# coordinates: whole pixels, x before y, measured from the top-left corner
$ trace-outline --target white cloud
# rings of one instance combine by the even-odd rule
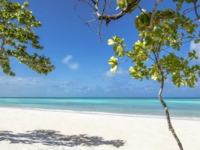
[[[122,68],[118,68],[120,69],[117,69],[116,74],[123,75],[128,75],[128,70],[123,70]]]
[[[198,61],[200,61],[200,43],[196,44],[195,44],[193,40],[190,44],[190,51],[195,50],[196,50],[197,54],[198,58],[199,56]]]
[[[61,61],[65,64],[67,64],[70,69],[75,70],[79,68],[79,64],[76,62],[71,62],[71,61],[73,57],[72,55],[68,55]]]
[[[69,69],[75,70],[79,68],[79,64],[77,63],[71,63],[73,64],[69,64],[67,65],[71,68]]]
[[[62,63],[68,64],[69,62],[73,57],[70,55],[69,55],[61,61],[64,62]]]
[[[38,97],[36,96],[41,96],[41,94],[46,94],[46,92],[48,89],[48,85],[50,84],[54,84],[55,81],[47,79],[43,77],[15,77],[5,76],[5,77],[0,76],[0,95],[4,97],[21,97],[25,96],[26,97],[33,96]]]
[[[107,71],[104,75],[107,77],[114,77],[116,75],[128,75],[128,70],[123,70],[122,68],[118,68],[114,74],[110,72],[110,70]]]
[[[31,85],[35,85],[40,84],[45,81],[46,81],[44,78],[40,77],[29,77],[25,78],[19,77],[13,77],[7,76],[5,77],[0,77],[0,82],[1,86],[3,84],[22,85],[27,85],[27,84]]]
[[[106,77],[113,77],[115,75],[109,71],[111,70],[108,70],[105,74]]]

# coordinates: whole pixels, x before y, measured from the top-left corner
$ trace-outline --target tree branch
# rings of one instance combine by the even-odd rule
[[[200,18],[197,11],[197,7],[196,2],[198,1],[193,0],[195,13],[197,17],[197,18],[200,22]]]
[[[172,133],[174,137],[175,138],[178,145],[180,149],[181,150],[183,150],[182,144],[179,139],[175,132],[175,131],[171,123],[170,115],[168,109],[167,105],[166,104],[162,97],[162,93],[164,86],[164,74],[163,69],[164,71],[162,64],[160,64],[160,62],[159,57],[157,52],[153,51],[156,61],[157,66],[160,73],[161,79],[161,86],[159,91],[158,94],[159,99],[162,105],[165,110],[165,112],[168,124],[169,129]]]
[[[2,42],[1,46],[0,51],[3,51],[5,43],[6,43],[6,38],[4,34],[2,32],[1,34],[2,38]]]
[[[195,8],[195,7],[190,7],[192,8],[189,8],[185,10],[184,10],[182,15],[185,15],[190,12],[194,10]],[[200,7],[200,4],[196,5],[196,7],[196,9]]]
[[[109,23],[111,20],[117,20],[123,16],[128,12],[141,1],[139,0],[135,0],[131,3],[129,4],[125,10],[123,10],[117,14],[113,15],[105,15],[104,13],[100,13],[99,10],[99,1],[101,0],[96,0],[98,1],[94,2],[95,6],[95,12],[99,20],[105,20],[106,22],[107,27]],[[105,2],[104,0],[104,4],[105,6]]]
[[[83,2],[90,6],[91,8],[95,10],[94,6],[89,2],[87,1],[89,0],[77,0],[77,2],[74,7],[75,11],[76,9],[76,8],[80,2]],[[92,1],[94,4],[93,0]]]
[[[153,31],[154,19],[156,12],[156,10],[160,1],[161,0],[156,0],[153,11],[152,12],[150,23],[150,31],[152,32]]]
[[[125,59],[127,60],[124,60],[120,62],[117,63],[119,64],[124,63],[125,62],[129,60],[130,59]]]

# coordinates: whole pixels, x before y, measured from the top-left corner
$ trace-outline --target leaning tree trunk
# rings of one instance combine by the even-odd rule
[[[158,95],[160,101],[165,110],[165,112],[168,124],[169,129],[172,133],[174,137],[175,138],[178,145],[180,149],[181,150],[183,150],[182,144],[179,139],[175,132],[175,131],[171,123],[170,115],[168,109],[168,108],[162,97],[162,93],[164,86],[164,77],[162,73],[161,72],[162,80],[161,78],[162,82],[161,80],[161,85]]]
[[[157,52],[153,50],[153,54],[154,54],[157,66],[160,73],[161,79],[161,85],[158,95],[159,99],[161,103],[164,108],[168,124],[169,129],[172,133],[180,149],[181,150],[183,150],[182,144],[179,139],[175,132],[175,131],[171,123],[170,115],[168,109],[168,108],[165,102],[162,97],[162,93],[164,86],[164,79],[165,81],[164,76],[163,67],[161,63],[160,64],[159,56],[160,48],[162,47],[158,47],[158,51]]]

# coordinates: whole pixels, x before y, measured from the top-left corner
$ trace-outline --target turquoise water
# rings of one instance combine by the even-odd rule
[[[157,98],[0,98],[0,107],[29,108],[49,109],[60,110],[84,111],[89,112],[99,112],[108,113],[136,115],[155,116],[166,116],[162,106]],[[200,98],[166,98],[164,99],[168,106],[170,113],[172,117],[200,118]]]

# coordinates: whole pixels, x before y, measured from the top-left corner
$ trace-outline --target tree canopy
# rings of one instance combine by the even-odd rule
[[[22,63],[26,65],[35,71],[40,74],[45,74],[45,75],[52,71],[56,67],[51,64],[50,59],[51,58],[47,58],[43,55],[41,56],[36,53],[30,54],[27,51],[27,46],[29,45],[33,47],[34,49],[38,50],[42,50],[44,47],[39,44],[39,36],[37,36],[34,32],[33,27],[40,27],[42,24],[34,17],[32,13],[28,8],[29,4],[26,0],[23,5],[20,4],[16,2],[12,2],[8,0],[0,0],[0,38],[1,42],[0,49],[0,65],[2,68],[4,73],[8,74],[11,76],[15,76],[15,73],[11,70],[10,63],[10,57],[14,57]]]
[[[198,30],[199,26],[200,17],[198,13],[199,4],[197,4],[198,0],[173,0],[176,9],[169,8],[158,10],[158,5],[164,0],[155,0],[154,3],[146,2],[153,5],[153,10],[149,12],[141,8],[140,3],[143,0],[116,0],[117,8],[120,11],[115,14],[110,15],[105,13],[107,9],[111,5],[111,1],[104,0],[78,0],[78,3],[83,2],[89,5],[93,9],[96,19],[100,21],[100,25],[98,35],[101,36],[100,32],[103,20],[106,24],[108,26],[111,21],[117,20],[127,14],[129,14],[137,8],[141,11],[134,19],[135,28],[139,31],[138,40],[133,43],[132,49],[128,49],[124,39],[115,35],[110,39],[108,41],[108,45],[112,45],[115,55],[110,58],[108,62],[111,66],[110,71],[114,74],[120,64],[119,59],[124,58],[132,61],[133,65],[129,67],[130,76],[135,79],[139,79],[142,81],[145,77],[147,80],[152,79],[159,82],[161,85],[158,95],[160,101],[164,108],[169,128],[177,142],[179,146],[180,150],[183,150],[183,146],[175,132],[171,123],[168,107],[162,97],[163,90],[165,81],[170,77],[171,77],[173,83],[178,87],[182,85],[188,86],[192,88],[194,87],[200,76],[200,65],[198,64],[191,63],[193,59],[198,59],[198,57],[195,50],[189,51],[187,57],[177,53],[182,50],[182,45],[193,40],[196,44],[200,42],[200,31]],[[182,10],[183,4],[193,4],[193,7]],[[190,13],[194,13],[197,18],[191,18]],[[90,23],[91,21],[85,22]]]
[[[187,39],[190,41],[194,39],[194,43],[200,43],[200,31],[195,30],[199,27],[198,22],[186,16],[186,13],[182,13],[180,12],[183,1],[178,1],[177,6],[177,10],[173,10],[169,8],[163,10],[159,10],[155,12],[147,12],[144,10],[142,10],[141,14],[134,19],[135,26],[139,31],[139,40],[134,43],[132,50],[126,50],[126,45],[123,38],[120,38],[114,35],[113,38],[108,40],[108,45],[113,45],[113,48],[116,55],[121,58],[127,56],[135,64],[129,68],[130,74],[133,78],[142,80],[143,78],[157,80],[155,81],[161,82],[161,75],[158,66],[158,62],[162,67],[163,73],[165,81],[171,74],[172,81],[175,85],[179,87],[182,85],[187,85],[192,88],[198,80],[198,76],[200,76],[200,64],[190,65],[189,62],[194,59],[198,59],[198,57],[195,50],[188,52],[188,57],[186,58],[177,56],[173,51],[180,51],[182,46]],[[113,74],[119,65],[118,60],[115,56],[112,56],[108,63],[112,66],[111,71]],[[148,66],[144,63],[150,60],[152,63],[152,65]],[[186,0],[187,3],[192,3],[193,1]],[[151,23],[152,16],[154,17]],[[172,51],[169,50],[171,47]]]

